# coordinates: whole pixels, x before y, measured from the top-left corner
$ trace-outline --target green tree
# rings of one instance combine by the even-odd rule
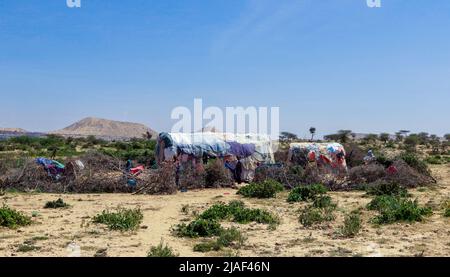
[[[381,133],[379,136],[379,138],[382,142],[387,143],[389,140],[390,139],[390,135],[387,133]]]
[[[378,139],[378,135],[374,134],[368,134],[364,139],[365,141],[370,142],[374,142]]]
[[[280,141],[287,142],[291,141],[298,140],[297,134],[296,136],[295,134],[288,132],[282,132],[280,135]]]
[[[429,141],[429,134],[425,132],[421,132],[416,136],[418,136],[419,142],[419,144],[424,145],[426,145]]]
[[[345,143],[347,142],[349,138],[352,134],[352,131],[350,130],[339,130],[338,133],[340,142]]]
[[[414,151],[416,150],[417,145],[418,145],[420,140],[417,134],[411,134],[404,139],[404,143],[407,149],[407,150]]]

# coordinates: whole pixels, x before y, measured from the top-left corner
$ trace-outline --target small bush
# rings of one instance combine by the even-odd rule
[[[12,209],[5,205],[3,205],[3,206],[0,210],[0,226],[10,228],[15,228],[21,226],[26,226],[31,224],[31,218],[16,210]]]
[[[241,188],[237,193],[245,197],[250,198],[273,198],[275,197],[277,192],[283,191],[283,189],[284,189],[282,184],[276,181],[272,180],[267,180],[261,183],[252,183]]]
[[[324,222],[333,221],[335,218],[332,212],[333,210],[328,208],[324,209],[315,208],[311,206],[307,206],[302,212],[299,217],[299,222],[305,227],[311,227],[311,226],[320,224]]]
[[[400,221],[405,221],[409,222],[422,221],[424,216],[428,216],[432,214],[432,210],[430,208],[422,207],[418,206],[417,200],[413,201],[408,199],[392,196],[387,196],[384,195],[375,197],[369,204],[368,207],[371,210],[377,210],[380,214],[373,219],[373,222],[377,224],[388,224]]]
[[[324,195],[320,195],[314,199],[313,206],[313,207],[318,208],[333,208],[333,209],[337,207],[337,204],[332,202],[332,200],[330,196]]]
[[[426,163],[436,165],[445,164],[446,162],[441,156],[435,155],[436,156],[431,156],[425,159],[425,161]]]
[[[203,252],[218,251],[225,247],[229,247],[240,248],[244,243],[246,239],[242,234],[237,228],[232,227],[232,228],[224,230],[222,232],[217,240],[201,243],[194,246],[194,252]]]
[[[290,193],[287,200],[289,202],[299,202],[311,200],[314,200],[317,196],[322,195],[327,193],[328,189],[324,186],[321,184],[312,184],[314,185],[301,186],[295,187]]]
[[[444,212],[444,216],[446,217],[450,217],[450,208],[446,208]]]
[[[223,220],[229,217],[231,214],[230,206],[223,203],[218,203],[220,204],[215,204],[202,213],[199,217],[202,219],[209,220]]]
[[[93,222],[107,225],[110,230],[116,230],[123,231],[132,230],[136,230],[139,226],[143,219],[143,214],[139,208],[135,209],[125,209],[121,208],[114,212],[104,211],[100,214],[94,217]]]
[[[344,225],[340,227],[340,234],[344,237],[355,237],[359,232],[362,226],[362,223],[361,218],[359,212],[354,211],[345,217],[344,224]]]
[[[38,250],[42,247],[40,247],[30,244],[21,244],[23,245],[19,245],[17,251],[20,252],[29,252],[37,250]]]
[[[408,193],[407,189],[401,186],[397,183],[381,183],[371,187],[368,187],[367,192],[368,195],[372,195],[376,196],[385,195],[395,196],[404,197],[408,197]]]
[[[267,211],[259,209],[254,209],[246,208],[244,203],[241,201],[231,201],[228,205],[221,203],[216,204],[211,207],[198,216],[200,219],[211,220],[222,220],[229,219],[233,221],[238,223],[245,224],[251,222],[255,222],[267,224],[278,224],[278,219],[273,215]]]
[[[158,246],[155,246],[151,247],[150,251],[148,252],[147,257],[176,257],[179,255],[174,253],[173,249],[166,244],[163,243],[163,241],[161,241]]]
[[[194,252],[200,252],[204,253],[214,251],[219,251],[221,250],[221,246],[216,242],[218,241],[208,241],[210,242],[206,242],[200,243],[195,245],[193,249]]]
[[[275,225],[279,223],[279,219],[275,216],[269,212],[261,209],[255,209],[243,208],[245,209],[236,210],[233,215],[233,221],[243,224],[254,222],[265,224],[275,224]]]
[[[208,220],[200,218],[191,222],[191,223],[187,225],[183,223],[176,226],[174,230],[173,230],[175,235],[181,237],[188,237],[192,238],[203,237],[210,237],[217,236],[221,234],[223,230],[219,223],[214,220]]]
[[[444,211],[444,217],[450,217],[450,200],[446,200],[445,202],[444,200],[443,206],[442,204]]]
[[[52,209],[65,208],[69,207],[69,205],[63,201],[64,200],[60,198],[55,201],[50,201],[45,204],[44,208],[48,209]]]
[[[234,227],[233,227],[224,231],[217,240],[218,244],[224,247],[231,247],[234,243],[236,247],[241,247],[246,239],[238,229]]]

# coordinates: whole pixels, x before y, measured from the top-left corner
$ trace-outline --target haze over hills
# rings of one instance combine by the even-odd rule
[[[77,122],[63,129],[51,132],[49,133],[67,136],[80,137],[93,136],[105,139],[120,139],[141,138],[148,132],[152,135],[152,139],[157,137],[158,133],[150,128],[142,124],[136,123],[116,121],[92,117],[88,117]]]
[[[14,133],[28,133],[28,131],[21,128],[0,128],[0,132],[4,132],[7,133],[5,132]]]

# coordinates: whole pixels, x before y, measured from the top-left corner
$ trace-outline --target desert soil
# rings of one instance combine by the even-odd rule
[[[32,225],[13,230],[0,227],[0,256],[82,256],[93,257],[99,250],[110,256],[145,256],[150,247],[158,244],[162,240],[167,243],[181,256],[227,256],[231,255],[248,256],[433,256],[450,256],[450,219],[443,217],[442,203],[450,197],[450,167],[445,165],[431,167],[438,182],[436,186],[411,190],[413,197],[418,199],[419,203],[433,208],[433,215],[421,223],[399,223],[378,227],[369,222],[375,213],[363,209],[363,229],[355,238],[342,239],[335,233],[343,223],[345,214],[360,207],[365,207],[370,200],[363,192],[331,192],[331,196],[338,205],[337,217],[335,221],[319,228],[304,228],[298,221],[299,209],[306,205],[301,203],[290,204],[286,202],[287,192],[279,194],[275,200],[242,199],[233,189],[218,189],[198,190],[166,196],[157,196],[118,194],[34,194],[8,193],[0,198],[2,202],[29,215],[34,215]],[[202,239],[194,239],[178,238],[171,235],[171,227],[179,223],[191,220],[196,212],[200,212],[217,201],[227,201],[241,198],[248,206],[268,209],[277,214],[282,220],[276,230],[269,230],[268,226],[260,224],[236,225],[248,239],[240,250],[225,250],[220,252],[200,253],[193,252],[193,246]],[[130,232],[110,231],[102,225],[92,223],[92,217],[106,209],[114,209],[120,206],[130,208],[140,207],[144,214],[144,219],[138,231]],[[45,202],[61,198],[70,204],[71,208],[55,210],[43,208]],[[36,248],[26,251],[19,251],[20,246],[27,243],[31,240]],[[181,211],[184,205],[189,208],[187,213]]]

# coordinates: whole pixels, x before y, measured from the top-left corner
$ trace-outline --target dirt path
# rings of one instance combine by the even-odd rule
[[[170,234],[171,226],[192,219],[194,212],[203,210],[216,201],[228,201],[240,198],[233,189],[191,191],[168,196],[150,196],[122,194],[78,194],[68,195],[46,194],[24,194],[8,193],[0,198],[2,202],[29,215],[34,214],[33,225],[15,230],[0,228],[0,256],[93,256],[98,250],[107,249],[108,256],[145,256],[152,245],[157,245],[162,238],[177,252],[182,256],[202,256],[206,254],[192,252],[193,245],[200,240],[177,238]],[[244,199],[248,206],[266,208],[280,216],[283,220],[276,230],[269,230],[267,226],[258,224],[236,225],[249,238],[243,248],[236,252],[224,251],[205,255],[276,256],[412,256],[416,255],[435,256],[450,256],[450,218],[443,218],[443,210],[439,207],[445,199],[450,199],[450,166],[433,166],[433,172],[439,182],[436,187],[412,190],[412,194],[422,204],[433,208],[434,214],[424,222],[411,224],[403,223],[376,227],[369,222],[375,213],[363,210],[363,230],[357,237],[350,239],[342,239],[334,234],[342,223],[344,215],[354,209],[365,206],[370,200],[361,192],[338,192],[330,193],[334,201],[338,203],[337,220],[321,229],[306,229],[298,221],[298,210],[306,204],[288,204],[285,200],[288,193],[280,193],[276,199],[268,200]],[[109,231],[102,226],[91,223],[93,216],[106,209],[113,209],[120,206],[133,208],[139,206],[144,214],[144,220],[137,232],[125,232]],[[73,206],[69,209],[59,210],[42,209],[44,204],[60,197]],[[22,252],[18,248],[28,240],[32,240],[37,248]],[[181,210],[185,204],[190,213],[185,214]]]

